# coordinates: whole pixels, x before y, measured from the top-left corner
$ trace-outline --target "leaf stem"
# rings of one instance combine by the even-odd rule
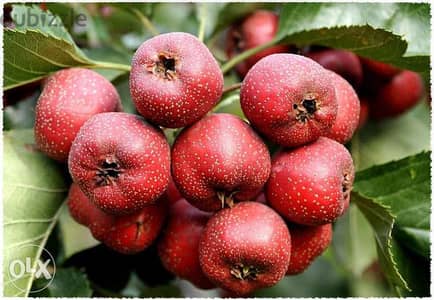
[[[124,71],[129,72],[131,71],[131,67],[130,65],[115,63],[100,61],[94,61],[94,64],[92,65],[86,66],[89,68],[98,68],[105,69],[120,70]]]
[[[130,10],[141,22],[144,27],[154,36],[159,35],[160,33],[148,18],[142,13],[137,9],[133,8],[130,9]]]
[[[202,42],[204,41],[205,29],[205,17],[203,16],[201,16],[200,19],[198,34],[198,39]]]
[[[225,64],[221,67],[223,74],[227,73],[229,71],[239,63],[249,57],[255,54],[276,44],[277,41],[278,40],[274,39],[271,41],[263,44],[259,46],[245,51],[234,57]]]

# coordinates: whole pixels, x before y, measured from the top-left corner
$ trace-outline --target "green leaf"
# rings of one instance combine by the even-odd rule
[[[429,258],[430,207],[431,205],[430,152],[425,152],[401,160],[374,167],[357,173],[352,196],[354,201],[374,228],[378,253],[383,270],[391,283],[398,291],[405,290],[410,291],[414,288],[408,283],[415,281],[407,274],[416,274],[417,272],[409,270],[413,264],[407,262],[408,257],[404,255],[399,255],[402,251],[397,244],[404,246],[418,256]]]
[[[32,29],[26,31],[12,30],[9,29],[4,31],[4,88],[5,90],[38,80],[43,78],[49,74],[64,68],[79,66],[85,66],[91,64],[91,61],[78,52],[76,47],[66,40]]]
[[[17,30],[21,31],[25,31],[29,29],[37,29],[47,34],[64,40],[74,45],[74,42],[71,36],[63,25],[62,20],[57,16],[53,14],[49,11],[44,11],[40,9],[37,5],[30,6],[20,5],[13,5],[13,9],[11,15]]]
[[[38,297],[89,297],[92,295],[92,291],[90,287],[90,283],[86,275],[82,272],[76,269],[72,268],[58,268],[55,273],[54,278],[50,285],[35,296]],[[36,280],[34,284],[35,288],[38,289],[38,280]]]
[[[84,250],[95,246],[100,243],[94,239],[88,228],[75,222],[70,215],[67,206],[63,205],[60,215],[59,220],[59,227],[60,231],[59,238],[62,244],[64,258],[65,260],[75,254]]]
[[[390,3],[288,3],[283,6],[280,18],[279,30],[276,40],[301,45],[316,44],[330,47],[347,49],[363,56],[369,57],[401,67],[421,72],[427,78],[429,69],[430,41],[430,10],[428,4]]]
[[[332,247],[334,256],[343,268],[354,277],[359,278],[369,265],[371,265],[377,257],[374,234],[373,229],[358,208],[354,205],[350,205],[349,210],[334,224],[333,231]]]
[[[30,290],[34,274],[29,274],[11,282],[9,270],[9,266],[13,260],[25,261],[26,257],[30,258],[34,267],[42,251],[36,247],[28,247],[32,245],[43,247],[58,218],[61,206],[67,190],[61,167],[34,148],[33,130],[15,130],[4,133],[4,164],[3,168],[4,176],[3,191],[4,225],[3,275],[5,296],[27,296]]]
[[[423,100],[420,104],[410,111],[396,118],[376,122],[372,121],[367,123],[365,127],[352,138],[351,145],[351,150],[357,169],[361,170],[377,164],[382,164],[394,160],[400,159],[430,149],[430,110]]]
[[[101,48],[83,49],[83,52],[91,59],[97,61],[103,61],[113,63],[117,63],[121,64],[130,65],[131,63],[132,54],[128,52],[121,52],[109,47],[99,47]],[[99,68],[93,70],[97,72],[110,81],[112,81],[121,76],[126,74],[126,70],[106,69],[97,69]]]
[[[81,66],[82,67],[117,69],[127,71],[130,69],[129,65],[121,64],[115,64],[108,62],[93,61],[86,56],[75,44],[67,31],[61,24],[60,18],[56,18],[57,26],[50,26],[40,20],[50,20],[54,16],[49,12],[44,12],[35,7],[32,8],[24,6],[14,6],[14,10],[27,17],[33,14],[40,21],[34,26],[28,26],[23,22],[23,26],[17,26],[17,28],[4,30],[4,88],[5,90],[41,79],[54,72],[64,68],[75,67]]]

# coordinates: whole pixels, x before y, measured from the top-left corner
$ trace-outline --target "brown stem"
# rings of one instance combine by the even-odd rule
[[[223,90],[223,94],[239,89],[240,89],[240,88],[242,84],[243,83],[238,83],[234,84],[224,88]]]

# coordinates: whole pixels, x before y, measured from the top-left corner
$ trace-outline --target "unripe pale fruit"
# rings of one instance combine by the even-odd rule
[[[99,74],[91,70],[80,68],[63,69],[55,73],[47,79],[35,109],[35,140],[38,148],[50,157],[59,161],[66,162],[73,141],[82,125],[90,118],[99,113],[117,111],[121,111],[122,107],[120,102],[120,98],[115,88],[109,81]]]
[[[222,94],[223,86],[223,76],[217,62],[204,44],[191,34],[179,32],[162,34],[145,41],[137,50],[132,60],[132,67],[130,75],[130,90],[133,101],[139,113],[152,123],[166,127],[175,128],[187,126],[197,121],[210,111]]]
[[[170,148],[162,132],[148,124],[141,117],[125,113],[103,113],[95,116],[88,120],[81,128],[71,148],[69,159],[69,170],[73,179],[96,206],[108,213],[115,214],[130,214],[139,211],[159,198],[167,188],[170,171]]]
[[[173,178],[182,195],[193,205],[204,211],[217,211],[226,205],[231,206],[234,202],[252,200],[258,195],[268,178],[271,164],[270,157],[267,147],[249,125],[238,117],[230,114],[213,114],[204,118],[190,127],[183,130],[177,138],[172,149],[172,172]]]
[[[93,204],[79,188],[74,182],[71,186],[68,198],[68,204],[69,210],[73,218],[82,225],[88,226],[95,238],[114,250],[126,254],[131,254],[139,252],[145,249],[156,239],[162,228],[167,212],[168,205],[167,200],[164,196],[159,199],[157,203],[147,206],[138,212],[134,214],[122,216],[117,216],[105,213]]]
[[[328,224],[317,226],[303,226],[292,224],[288,225],[291,237],[291,258],[286,275],[295,275],[301,273],[307,269],[313,261],[327,249],[332,239],[332,225]]]
[[[334,72],[338,74],[348,81],[353,87],[357,87],[361,84],[363,77],[363,72],[361,63],[359,57],[353,53],[349,51],[333,49],[320,50],[322,51],[311,52],[306,55],[321,65],[325,68]]]
[[[262,59],[249,71],[241,87],[240,97],[242,110],[254,127],[273,142],[286,147],[296,147],[314,141],[329,131],[335,121],[338,108],[334,86],[330,84],[330,77],[327,70],[312,60],[302,56],[290,54],[273,54]]]
[[[424,87],[422,79],[418,73],[405,70],[394,76],[391,81],[382,87],[381,87],[373,100],[370,104],[370,115],[375,119],[381,119],[391,117],[395,117],[403,113],[413,107],[422,97],[424,93]]]
[[[296,149],[279,152],[273,159],[271,174],[266,186],[266,197],[269,205],[282,215],[286,220],[303,225],[319,225],[334,222],[343,212],[345,204],[349,199],[354,179],[354,165],[350,154],[344,146],[328,138],[322,137],[315,142]]]
[[[226,52],[229,58],[248,50],[269,42],[274,38],[278,30],[279,18],[275,13],[264,10],[260,10],[253,13],[244,19],[241,24],[235,25],[229,29],[226,42]],[[289,51],[289,47],[285,45],[275,45],[261,51],[251,56],[236,66],[237,71],[241,77],[245,76],[250,68],[262,58],[271,54],[280,53],[284,53]]]
[[[180,199],[175,204],[170,207],[169,219],[168,223],[158,244],[158,252],[161,260],[165,268],[177,276],[191,282],[197,287],[203,289],[209,289],[215,287],[203,273],[199,261],[199,241],[207,222],[212,214],[203,212],[192,206],[184,199]]]
[[[343,78],[339,75],[329,70],[330,82],[335,88],[335,92],[338,105],[338,109],[336,119],[329,132],[324,135],[325,136],[335,140],[343,144],[347,143],[352,137],[359,124],[360,108],[360,102],[356,93],[350,84]]]
[[[199,258],[202,269],[206,276],[219,287],[238,295],[245,295],[258,289],[272,286],[283,278],[287,270],[290,259],[291,241],[288,229],[282,218],[270,208],[260,203],[250,201],[239,203],[231,208],[224,209],[216,213],[208,222],[202,235],[199,247]]]

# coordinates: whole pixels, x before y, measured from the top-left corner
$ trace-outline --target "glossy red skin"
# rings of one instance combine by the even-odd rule
[[[368,100],[361,98],[360,101],[360,108],[359,123],[358,127],[359,129],[363,127],[366,123],[368,121],[369,115],[369,109]]]
[[[217,286],[239,295],[245,295],[258,289],[272,286],[282,279],[286,272],[290,260],[291,240],[288,229],[282,218],[269,207],[260,203],[248,201],[236,204],[234,207],[221,210],[209,220],[202,235],[199,247],[199,259],[203,271]],[[231,274],[231,268],[240,263],[246,266],[252,266],[259,270],[255,279],[250,278],[240,279]]]
[[[393,79],[379,90],[374,100],[370,105],[370,114],[375,119],[381,119],[391,117],[395,117],[403,113],[413,107],[422,97],[424,93],[424,85],[420,75],[411,71],[405,70],[393,77]]]
[[[330,244],[332,239],[332,224],[328,224],[317,226],[300,226],[292,224],[288,225],[291,237],[291,258],[286,275],[295,275],[304,272],[314,260],[326,250]]]
[[[330,80],[335,87],[335,92],[338,105],[338,109],[335,121],[329,132],[327,132],[324,136],[331,138],[340,143],[344,144],[348,142],[352,137],[359,124],[360,108],[360,102],[358,97],[352,86],[343,78],[339,75],[331,71],[329,71]]]
[[[347,80],[352,86],[357,87],[360,85],[363,78],[363,72],[361,63],[359,57],[353,53],[349,51],[333,49],[329,49],[320,51],[308,53],[307,56],[314,60],[325,68],[334,72],[338,74]]]
[[[216,287],[207,278],[203,273],[199,261],[199,241],[207,222],[212,214],[203,212],[192,206],[184,199],[180,199],[170,208],[169,221],[158,243],[158,252],[161,260],[165,268],[180,278],[185,279],[191,282],[197,287],[203,289],[210,289]]]
[[[333,222],[342,214],[354,180],[354,165],[350,154],[344,146],[328,138],[322,137],[313,143],[293,150],[285,150],[279,153],[273,158],[271,174],[266,186],[266,197],[269,205],[282,215],[286,220],[303,225],[315,226]],[[348,178],[347,193],[343,194],[344,173]]]
[[[231,27],[228,33],[226,43],[226,52],[228,57],[231,58],[236,55],[247,50],[251,49],[271,41],[275,36],[278,30],[279,21],[279,17],[272,12],[264,10],[258,10],[244,19],[241,24]],[[289,51],[289,47],[286,45],[275,45],[259,52],[251,56],[236,66],[236,70],[242,78],[247,74],[248,70],[262,58],[271,54],[280,53],[285,53]]]
[[[94,210],[94,206],[87,197],[75,183],[72,183],[70,187],[67,199],[67,203],[70,214],[75,221],[82,225],[87,226],[91,223],[91,218],[89,214],[90,211]]]
[[[94,214],[93,221],[89,224],[89,228],[95,238],[114,250],[121,253],[128,254],[134,254],[142,251],[152,244],[160,233],[164,224],[167,213],[167,200],[163,197],[156,203],[145,207],[137,213],[123,216],[116,216],[105,213],[94,206],[97,211]]]
[[[194,206],[205,211],[216,211],[222,208],[222,203],[217,196],[217,192],[226,192],[229,196],[231,192],[238,191],[233,198],[236,202],[252,200],[258,195],[268,178],[271,166],[271,160],[267,147],[249,125],[238,117],[233,115],[220,113],[207,116],[192,126],[183,130],[174,143],[172,150],[172,176],[181,194]]]
[[[327,71],[311,59],[299,55],[289,54],[273,54],[262,59],[249,71],[242,84],[240,93],[242,110],[255,129],[259,131],[270,140],[285,147],[297,147],[316,140],[320,136],[325,134],[332,126],[335,121],[338,107],[334,88],[331,84]],[[294,105],[299,105],[305,96],[310,93],[316,94],[317,105],[320,107],[306,123],[297,120]]]
[[[71,186],[68,198],[68,204],[69,210],[73,218],[79,223],[83,225],[88,226],[95,238],[114,250],[126,254],[133,254],[141,251],[148,247],[156,238],[160,232],[164,223],[167,213],[168,205],[165,196],[160,198],[157,203],[147,206],[139,212],[131,215],[121,216],[117,216],[105,213],[92,203],[74,182]]]
[[[90,118],[99,113],[117,111],[122,111],[120,98],[115,88],[109,81],[99,74],[92,70],[81,68],[71,68],[62,70],[55,73],[44,82],[44,88],[40,96],[35,109],[35,140],[38,148],[50,157],[61,162],[66,162],[73,141],[82,125]]]
[[[381,78],[388,79],[396,75],[400,72],[400,69],[386,63],[378,61],[371,59],[360,57],[361,61],[363,65],[363,67],[369,74],[373,74]]]
[[[86,122],[80,130],[71,148],[69,159],[69,170],[74,182],[78,184],[83,191],[93,202],[98,207],[108,213],[115,214],[130,214],[138,211],[157,200],[167,188],[170,171],[170,148],[162,132],[148,124],[140,116],[124,113],[103,113],[95,116]],[[98,177],[97,172],[106,160],[111,161],[115,160],[123,171],[113,182],[106,185],[99,185],[97,181]]]
[[[182,199],[182,196],[175,184],[172,177],[170,175],[169,182],[166,193],[169,200],[169,202],[171,205],[178,201],[178,200]]]
[[[132,67],[130,75],[130,90],[133,101],[139,113],[153,123],[166,127],[175,128],[187,126],[197,121],[213,108],[223,91],[223,76],[217,62],[205,45],[192,35],[180,32],[171,32],[173,33],[162,34],[145,41],[137,50],[132,60]],[[177,77],[173,80],[162,78],[147,70],[146,66],[158,60],[158,55],[162,53],[169,53],[178,57],[179,63],[175,68]]]

